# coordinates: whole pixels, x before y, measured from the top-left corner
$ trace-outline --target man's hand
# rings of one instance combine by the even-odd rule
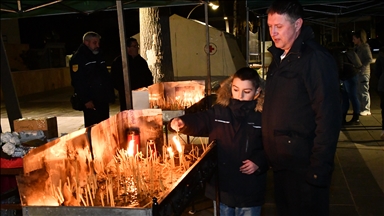
[[[240,171],[245,174],[250,174],[254,173],[258,168],[259,170],[259,168],[256,164],[249,160],[245,160],[244,162],[243,160],[243,164],[240,168]]]
[[[86,103],[85,104],[86,109],[91,109],[96,110],[96,108],[94,106],[93,101],[89,101]]]

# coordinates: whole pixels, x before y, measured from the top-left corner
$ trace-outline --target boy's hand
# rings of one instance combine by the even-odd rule
[[[173,130],[178,131],[182,128],[184,127],[184,122],[179,118],[176,118],[172,119],[172,120],[170,124],[170,126]]]

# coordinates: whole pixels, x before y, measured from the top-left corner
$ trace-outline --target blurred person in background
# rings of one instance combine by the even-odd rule
[[[362,29],[352,33],[352,41],[355,46],[355,51],[359,57],[362,64],[362,66],[359,72],[358,79],[358,96],[360,103],[360,115],[364,116],[371,115],[370,106],[371,103],[370,98],[369,90],[370,72],[370,65],[373,59],[369,45],[367,42],[367,36],[365,31]]]
[[[135,38],[129,38],[126,42],[128,58],[129,70],[129,77],[131,90],[135,90],[143,87],[147,87],[153,84],[153,77],[151,72],[145,59],[140,56],[139,51],[139,44]],[[122,65],[122,56],[117,56],[112,64],[111,72],[113,83],[114,88],[118,91],[120,104],[120,111],[127,110],[126,103],[126,99],[124,83],[124,77]]]
[[[362,66],[360,59],[354,51],[354,50],[348,47],[343,44],[342,46],[333,48],[329,50],[335,59],[338,67],[340,83],[341,84],[340,89],[342,96],[342,117],[343,125],[360,125],[359,115],[360,117],[360,103],[358,97],[357,91],[358,81],[358,75],[360,70]],[[353,118],[349,121],[346,120],[348,112],[351,102],[353,110]]]

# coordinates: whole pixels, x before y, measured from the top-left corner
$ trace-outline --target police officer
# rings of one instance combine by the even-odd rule
[[[109,72],[108,71],[106,64],[99,47],[100,40],[101,36],[95,32],[86,32],[83,37],[83,42],[70,60],[71,83],[80,99],[84,104],[84,126],[87,127],[100,122],[108,118],[109,118],[109,103],[114,103],[114,93]]]

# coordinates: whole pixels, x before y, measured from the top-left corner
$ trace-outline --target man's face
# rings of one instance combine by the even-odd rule
[[[85,40],[84,43],[94,54],[97,54],[99,50],[99,42],[100,42],[99,38],[95,37],[92,38],[88,40]]]
[[[355,45],[360,45],[361,42],[360,39],[353,35],[352,37],[352,41],[354,44]]]
[[[300,18],[296,21],[293,24],[290,20],[288,16],[284,14],[280,15],[280,14],[275,13],[273,14],[268,14],[268,24],[271,37],[274,42],[276,47],[288,52],[295,40],[299,34],[302,22],[302,19]]]
[[[132,41],[130,46],[128,48],[127,46],[127,51],[130,56],[134,57],[138,55],[139,50],[139,46],[137,42],[136,41]]]

